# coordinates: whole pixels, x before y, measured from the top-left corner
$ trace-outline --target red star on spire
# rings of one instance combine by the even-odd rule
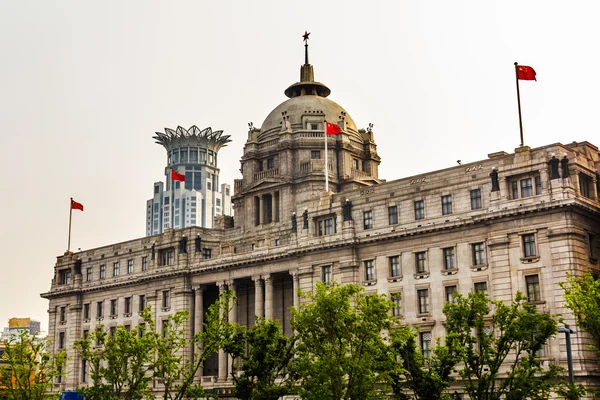
[[[309,34],[306,30],[305,32],[302,36],[304,41],[307,41],[309,38],[310,32]]]

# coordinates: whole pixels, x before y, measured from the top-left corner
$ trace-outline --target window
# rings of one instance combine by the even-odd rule
[[[364,229],[370,229],[373,227],[372,212],[372,211],[368,210],[370,211],[364,211],[363,213]]]
[[[401,293],[392,293],[390,297],[391,297],[391,301],[394,303],[392,307],[392,315],[397,318],[401,317],[402,313],[402,304]]]
[[[332,275],[331,266],[325,266],[323,267],[322,268],[322,282],[323,282],[328,285],[331,285],[331,281]]]
[[[147,271],[148,269],[148,258],[147,256],[143,256],[142,259],[142,263],[141,267],[142,271]]]
[[[542,187],[541,178],[540,176],[536,176],[534,179],[535,185],[535,194],[537,195],[541,195],[542,193]]]
[[[535,234],[531,233],[532,234],[526,234],[522,235],[523,251],[524,257],[528,258],[529,257],[535,257],[537,254],[536,249],[535,238]]]
[[[66,322],[66,306],[61,306],[60,309],[60,322]]]
[[[414,204],[415,220],[421,220],[425,218],[424,205],[424,201],[422,200],[418,200],[420,201],[415,201]]]
[[[173,265],[174,263],[174,257],[175,253],[173,248],[167,248],[169,249],[165,249],[159,250],[159,258],[160,264],[161,266],[168,265]]]
[[[452,214],[452,196],[450,195],[446,195],[441,197],[442,207],[442,214],[445,215]]]
[[[109,333],[110,337],[114,338],[116,335],[116,328],[117,327],[113,326],[109,328]]]
[[[485,263],[485,258],[484,243],[476,243],[472,245],[473,261],[473,265],[477,266],[486,264]]]
[[[511,190],[511,198],[514,199],[530,197],[534,195],[534,189],[535,191],[535,195],[541,195],[542,189],[541,177],[539,175],[531,177],[528,177],[509,179]]]
[[[127,314],[131,314],[131,297],[125,297],[124,300],[124,313]]]
[[[471,209],[473,210],[480,209],[482,208],[482,204],[481,191],[480,189],[470,190]]]
[[[140,312],[144,310],[145,308],[145,295],[139,295],[139,307],[138,309]]]
[[[83,382],[87,382],[87,378],[88,374],[87,369],[88,368],[87,361],[82,359],[81,362],[81,381]]]
[[[321,154],[320,150],[311,150],[311,159],[319,159],[321,158]]]
[[[477,293],[481,292],[486,293],[487,293],[487,282],[478,282],[474,283],[474,291]]]
[[[455,251],[454,247],[450,247],[448,248],[444,248],[443,251],[443,255],[444,269],[446,270],[450,270],[455,268],[456,267],[455,260]]]
[[[428,314],[429,312],[429,290],[427,289],[419,289],[421,290],[417,290],[418,304],[418,310],[419,314]]]
[[[89,320],[90,318],[90,305],[91,304],[87,303],[83,305],[83,319],[85,320]]]
[[[336,216],[328,216],[328,217],[317,219],[316,222],[317,236],[330,235],[336,233]]]
[[[393,257],[389,257],[390,275],[392,277],[397,277],[401,276],[401,272],[400,261],[399,256],[391,256]]]
[[[100,265],[99,272],[99,277],[100,279],[104,279],[105,278],[106,270],[106,266],[104,265]]]
[[[112,299],[110,302],[110,315],[114,317],[115,316],[117,315],[117,299]]]
[[[354,169],[358,170],[360,169],[359,166],[359,160],[353,158],[353,165]]]
[[[101,302],[97,302],[97,306],[96,315],[97,318],[103,318],[103,301],[99,301]]]
[[[113,262],[113,276],[115,277],[119,275],[119,262],[115,262],[114,264]]]
[[[398,224],[398,217],[397,206],[393,205],[395,206],[389,206],[388,209],[388,217],[389,225],[393,225]]]
[[[71,284],[72,279],[70,278],[72,277],[70,269],[67,269],[59,271],[59,282],[61,285],[70,284]]]
[[[519,197],[518,185],[518,181],[513,181],[512,184],[512,199],[518,199]]]
[[[454,296],[457,291],[457,287],[456,285],[453,285],[449,286],[445,286],[445,298],[446,302],[455,302],[455,298]]]
[[[129,260],[127,260],[127,272],[128,274],[132,274],[133,272],[133,260],[131,259]]]
[[[211,254],[212,252],[210,248],[204,248],[203,251],[203,259],[211,259]]]
[[[525,277],[526,285],[528,300],[531,301],[541,301],[540,287],[539,282],[539,275],[530,275]]]
[[[271,169],[275,168],[275,165],[274,158],[272,157],[268,158],[267,159],[267,169]]]
[[[583,173],[579,173],[578,178],[579,176],[579,186],[580,194],[585,197],[590,199],[592,198],[593,188],[593,181],[592,177],[588,176],[589,175]]]
[[[315,123],[311,123],[310,125],[310,129],[313,130],[318,130],[319,125]]]
[[[87,267],[86,270],[86,281],[90,282],[93,278],[93,268],[91,267]]]
[[[420,346],[422,351],[423,356],[427,358],[430,358],[431,354],[431,332],[420,332],[419,335]]]
[[[60,349],[64,349],[65,347],[65,332],[59,332],[58,348]]]
[[[530,197],[533,195],[532,186],[532,180],[531,178],[527,178],[520,181],[521,191],[521,197],[525,198],[526,197]]]
[[[416,254],[415,252],[416,273],[419,274],[426,273],[427,271],[426,258],[426,252],[417,252]]]
[[[168,290],[163,290],[162,293],[162,308],[169,308],[170,306],[170,291]]]
[[[365,278],[367,281],[371,281],[375,280],[374,260],[366,260],[368,261],[364,261],[365,271]]]

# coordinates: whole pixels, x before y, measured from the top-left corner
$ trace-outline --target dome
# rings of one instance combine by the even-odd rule
[[[297,129],[302,126],[302,116],[307,114],[314,113],[320,116],[324,115],[324,119],[330,122],[339,122],[341,114],[345,112],[346,132],[358,134],[358,130],[353,120],[340,105],[329,99],[318,95],[303,95],[288,99],[276,107],[265,119],[260,129],[261,130],[260,139],[264,138],[266,135],[270,136],[274,133],[279,133],[282,128],[282,113],[287,112],[287,116],[293,129]]]

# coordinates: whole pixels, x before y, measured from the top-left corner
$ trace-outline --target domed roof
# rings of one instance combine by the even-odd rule
[[[340,105],[329,99],[318,95],[303,95],[288,99],[273,109],[264,121],[260,129],[261,130],[260,137],[280,132],[282,128],[282,113],[286,112],[287,116],[292,128],[302,127],[302,116],[313,113],[319,116],[323,116],[324,120],[336,123],[340,120],[342,113],[345,113],[346,130],[355,133],[359,133],[354,121]]]

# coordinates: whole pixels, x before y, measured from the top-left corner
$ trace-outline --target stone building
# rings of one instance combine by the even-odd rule
[[[481,161],[386,182],[378,178],[379,159],[372,129],[359,129],[345,109],[327,98],[331,90],[315,80],[307,55],[300,80],[284,91],[289,98],[274,109],[259,128],[251,127],[241,160],[242,179],[234,181],[235,222],[231,217],[217,217],[213,230],[196,227],[165,229],[164,233],[58,257],[51,289],[41,296],[49,300],[49,333],[57,347],[70,348],[75,340],[102,323],[108,330],[121,324],[135,326],[139,309],[151,304],[158,330],[164,318],[177,310],[188,309],[192,315],[191,333],[201,330],[204,313],[223,289],[234,289],[238,300],[230,320],[251,326],[256,315],[279,319],[286,333],[290,333],[290,307],[298,304],[297,289],[310,290],[318,281],[360,284],[369,292],[390,293],[395,300],[394,314],[402,317],[406,323],[418,327],[420,344],[426,352],[436,339],[444,336],[442,307],[454,292],[486,291],[492,299],[509,300],[520,290],[544,312],[563,315],[567,324],[576,325],[564,305],[558,284],[567,274],[600,268],[599,149],[590,143],[551,144],[537,148],[520,147],[512,154],[497,151]],[[587,346],[589,340],[580,331],[572,337],[576,381],[592,385],[598,379],[597,364]],[[207,388],[228,386],[231,365],[223,352],[208,361],[198,380]],[[70,374],[61,384],[68,390],[84,385],[88,378],[85,366],[71,349]],[[548,341],[543,357],[566,367],[565,337],[559,336]],[[343,132],[338,135],[324,135],[324,121],[337,123]],[[75,279],[68,283],[60,278],[70,270]],[[331,183],[330,192],[324,192],[325,171]],[[328,140],[328,166],[324,161],[324,140]]]

